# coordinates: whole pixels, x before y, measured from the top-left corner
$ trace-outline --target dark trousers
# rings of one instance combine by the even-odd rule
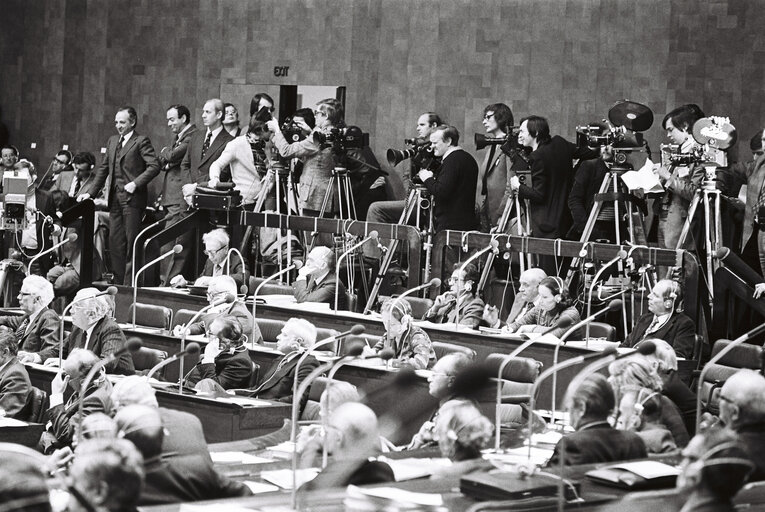
[[[139,230],[143,209],[129,204],[127,194],[123,191],[113,190],[110,207],[110,223],[109,244],[112,268],[115,284],[122,284],[133,285],[130,281],[131,277],[127,276],[126,282],[126,273],[132,271],[128,264],[132,255],[132,246]]]
[[[180,244],[183,248],[181,252],[166,260],[168,263],[162,267],[162,282],[164,286],[169,286],[171,279],[177,275],[184,275],[188,281],[192,282],[199,276],[193,275],[196,269],[190,269],[193,258],[193,252],[195,249],[195,236],[196,230],[192,229],[185,232],[173,242],[162,247],[161,252],[163,254],[172,249],[175,244]],[[186,204],[166,206],[167,212],[165,219],[165,228],[183,219],[189,215]]]

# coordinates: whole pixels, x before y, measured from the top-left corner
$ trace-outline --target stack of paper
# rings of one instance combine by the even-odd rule
[[[636,171],[627,171],[621,175],[621,179],[630,191],[643,191],[643,193],[663,193],[664,189],[661,184],[657,175],[654,171],[655,164],[648,158],[643,167]]]
[[[419,510],[443,507],[443,497],[439,494],[413,492],[391,487],[360,488],[351,484],[347,489],[344,504],[346,510]]]
[[[214,463],[223,464],[259,464],[273,462],[269,459],[255,456],[244,452],[232,451],[224,451],[222,452],[210,452],[210,455]]]
[[[293,473],[291,469],[285,469],[281,470],[261,471],[261,478],[283,489],[291,490],[293,482]],[[320,471],[318,468],[307,468],[297,470],[296,475],[296,484],[298,488],[305,483],[314,479]]]

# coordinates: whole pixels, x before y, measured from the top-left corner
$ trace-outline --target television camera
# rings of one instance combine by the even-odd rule
[[[422,184],[418,174],[420,170],[427,169],[436,172],[439,166],[439,160],[433,153],[430,141],[422,138],[408,138],[403,141],[408,146],[405,150],[388,149],[386,153],[386,158],[389,165],[394,167],[405,160],[411,159],[413,164],[411,168],[411,181],[416,184]]]

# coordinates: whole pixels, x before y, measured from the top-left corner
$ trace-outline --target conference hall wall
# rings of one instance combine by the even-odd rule
[[[243,95],[264,85],[275,91],[280,84],[347,86],[347,120],[373,133],[372,146],[382,163],[386,148],[402,146],[402,138],[412,136],[418,114],[429,109],[440,113],[463,134],[465,148],[476,153],[471,136],[481,128],[482,107],[491,102],[505,101],[518,118],[533,113],[549,117],[553,132],[574,140],[574,126],[602,118],[614,101],[625,98],[648,104],[658,117],[647,138],[655,150],[663,137],[659,124],[667,110],[684,102],[697,102],[710,114],[730,115],[739,128],[744,148],[741,158],[749,158],[747,140],[762,125],[765,6],[762,1],[706,0],[438,0],[2,0],[4,24],[0,34],[0,103],[13,140],[25,154],[47,166],[50,156],[62,145],[98,153],[114,130],[113,119],[117,106],[130,103],[139,111],[138,131],[149,135],[158,149],[170,142],[164,114],[168,105],[179,102],[192,107],[197,125],[204,100],[222,93],[234,95],[241,112],[247,110]]]

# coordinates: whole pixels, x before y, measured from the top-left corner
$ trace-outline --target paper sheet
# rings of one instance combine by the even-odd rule
[[[270,484],[259,482],[247,481],[242,482],[251,490],[253,494],[259,494],[263,493],[279,491],[279,487]]]
[[[664,189],[660,182],[658,177],[654,171],[654,163],[648,158],[643,167],[636,171],[630,171],[624,172],[621,176],[622,181],[630,191],[641,190],[646,193],[662,193]]]
[[[228,397],[219,397],[215,399],[218,401],[236,404],[243,406],[263,406],[270,405],[270,402],[264,400],[253,398],[247,397],[232,396]]]
[[[0,417],[0,427],[24,427],[28,425],[26,422],[18,420],[13,418],[7,417]]]
[[[397,482],[419,478],[431,475],[437,469],[450,466],[452,462],[447,458],[418,458],[390,459],[381,455],[377,460],[387,463],[392,469]]]
[[[649,461],[641,461],[624,463],[611,466],[609,466],[609,469],[622,469],[628,471],[646,479],[650,479],[668,476],[676,476],[680,474],[680,470],[678,468],[656,461],[647,460]]]
[[[244,452],[232,451],[225,451],[221,452],[209,452],[213,462],[223,464],[231,463],[240,464],[259,464],[273,462],[269,459],[255,456]]]
[[[257,512],[258,509],[241,507],[227,503],[225,505],[221,503],[215,503],[208,505],[200,505],[192,503],[181,503],[179,511],[182,512],[217,512],[224,510],[227,512]]]
[[[543,465],[549,460],[553,453],[553,449],[534,447],[531,448],[531,459],[528,458],[529,451],[527,446],[511,449],[500,454],[492,453],[484,454],[483,458],[487,460],[498,462],[502,464],[512,465],[525,464],[529,462],[535,465]]]
[[[277,452],[292,454],[295,449],[295,443],[290,441],[286,441],[276,445],[267,448],[267,450]]]
[[[350,498],[366,496],[388,500],[395,502],[406,503],[432,507],[443,506],[443,499],[440,494],[424,493],[413,492],[391,487],[361,488],[351,485],[347,489],[347,493]]]
[[[291,469],[285,469],[281,470],[261,471],[261,478],[283,489],[292,490],[292,485],[293,477]],[[318,474],[320,470],[317,468],[306,468],[297,470],[296,477],[296,483],[298,488],[305,483],[314,479]]]

